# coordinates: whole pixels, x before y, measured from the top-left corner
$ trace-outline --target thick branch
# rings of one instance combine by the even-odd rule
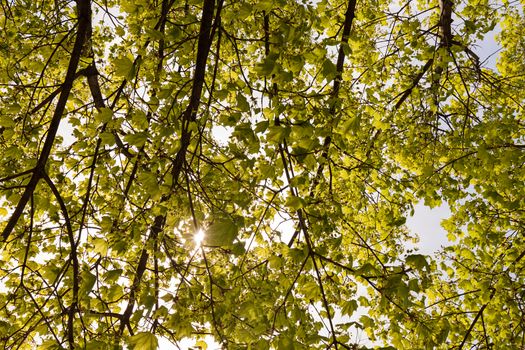
[[[126,326],[129,326],[129,321],[132,315],[132,314],[136,300],[136,295],[138,291],[140,283],[144,274],[146,270],[149,255],[147,251],[147,247],[143,247],[141,254],[130,292],[130,295],[127,307],[122,315],[118,334],[122,334]],[[157,216],[153,225],[151,229],[151,235],[156,236],[161,232],[164,225],[164,216]]]
[[[66,75],[61,91],[47,134],[45,141],[32,176],[23,193],[15,209],[2,233],[1,241],[6,242],[22,214],[25,207],[43,174],[48,159],[51,153],[52,148],[69,95],[72,88],[78,66],[82,52],[90,19],[90,0],[78,0],[78,27],[74,46],[69,63]]]
[[[185,158],[187,149],[190,143],[191,137],[191,132],[189,128],[190,123],[195,122],[197,112],[200,102],[205,76],[207,59],[210,51],[212,38],[210,34],[211,33],[215,3],[214,0],[204,0],[199,37],[197,47],[197,53],[195,70],[194,74],[192,90],[190,101],[183,115],[183,124],[181,136],[181,146],[175,158],[172,172],[173,184],[177,183]],[[220,14],[223,1],[221,0],[218,4],[217,14],[216,19]]]
[[[400,98],[394,107],[394,110],[398,110],[404,102],[410,95],[415,87],[418,86],[419,82],[429,69],[432,65],[434,60],[433,59],[429,59],[422,69],[414,78],[412,82],[411,86],[402,93]]]
[[[482,306],[476,315],[468,329],[459,347],[458,348],[459,350],[463,349],[464,346],[469,336],[478,320],[482,315],[489,302],[491,301],[495,294],[496,289],[493,288],[491,292],[490,298],[489,301]]]
[[[189,124],[196,121],[197,110],[200,103],[202,90],[204,82],[206,69],[206,63],[210,49],[212,40],[211,34],[212,22],[214,26],[218,23],[217,19],[220,15],[223,1],[219,1],[215,22],[213,16],[215,5],[214,0],[204,0],[203,11],[199,36],[195,71],[194,75],[192,91],[190,102],[183,115],[183,123],[181,139],[181,146],[175,158],[172,171],[173,181],[174,187],[178,182],[186,156],[186,154],[191,138],[191,133],[189,130]],[[146,245],[142,250],[137,269],[130,292],[130,299],[121,320],[119,330],[119,336],[123,333],[125,327],[129,325],[129,321],[133,311],[135,302],[135,296],[145,271],[149,256]],[[153,227],[151,229],[151,233],[146,240],[146,244],[151,239],[155,239],[162,230],[167,217],[159,215],[155,219]]]
[[[341,84],[345,57],[344,46],[349,44],[348,43],[353,21],[355,17],[356,0],[349,0],[344,22],[341,43],[339,47],[336,69],[337,72],[335,77],[331,94],[332,101],[332,105],[330,108],[330,114],[333,118],[336,113],[336,103],[335,101],[338,97]],[[325,162],[322,162],[318,167],[316,173],[314,180],[313,180],[310,192],[310,196],[313,197],[315,188],[318,185],[323,173]],[[324,141],[321,157],[328,160],[328,152],[332,140],[331,136],[327,136]],[[288,246],[292,246],[300,230],[296,230],[293,235],[288,244]]]
[[[453,38],[451,26],[452,20],[453,0],[440,0],[439,2],[441,14],[440,12],[440,18],[439,25],[441,32],[441,44],[446,47],[450,47],[453,43],[452,37]]]
[[[73,287],[72,285],[73,293],[73,299],[68,309],[67,338],[70,348],[74,349],[74,319],[78,304],[78,296],[80,284],[79,278],[80,274],[79,264],[77,250],[77,245],[74,238],[74,235],[67,207],[59,191],[48,175],[44,171],[43,178],[47,183],[55,197],[63,214],[70,246],[70,258],[72,262],[73,272]]]

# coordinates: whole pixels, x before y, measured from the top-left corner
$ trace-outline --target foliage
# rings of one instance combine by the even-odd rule
[[[187,336],[206,348],[202,335],[211,334],[224,349],[356,349],[372,345],[403,349],[519,348],[525,339],[524,220],[525,211],[524,40],[525,17],[520,3],[473,0],[416,1],[352,0],[288,1],[161,0],[39,1],[2,1],[0,41],[0,194],[2,241],[0,269],[0,342],[4,348],[155,349],[161,336],[176,343]],[[413,238],[404,223],[420,199],[432,207],[448,203],[453,213],[443,224],[453,242],[439,257],[424,256],[406,247]],[[500,50],[497,68],[486,67],[475,44],[498,29]],[[192,238],[199,231],[206,232],[201,244]],[[294,233],[280,228],[287,222]]]

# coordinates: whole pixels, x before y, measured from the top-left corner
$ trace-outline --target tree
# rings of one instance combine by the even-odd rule
[[[75,349],[156,348],[159,336],[175,342],[211,334],[224,349],[350,349],[365,348],[358,338],[364,335],[378,346],[403,349],[512,349],[523,347],[525,336],[525,239],[525,149],[523,55],[525,18],[520,3],[476,1],[320,1],[129,0],[2,1],[0,61],[0,175],[2,250],[0,269],[0,341],[5,348]],[[453,214],[444,223],[452,243],[438,257],[424,256],[405,244],[416,239],[404,223],[420,199],[430,206],[449,204]],[[485,66],[476,43],[498,29],[500,49],[497,68]],[[292,233],[279,228],[283,222],[293,223]],[[205,234],[202,243],[194,240],[196,234]]]

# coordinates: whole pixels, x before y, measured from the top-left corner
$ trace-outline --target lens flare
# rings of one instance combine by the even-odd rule
[[[194,237],[194,241],[197,246],[200,246],[203,241],[205,237],[205,232],[201,229],[200,229],[195,233]]]

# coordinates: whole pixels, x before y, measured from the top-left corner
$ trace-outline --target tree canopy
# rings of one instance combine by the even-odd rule
[[[360,349],[372,346],[401,349],[516,349],[525,346],[525,113],[525,36],[525,16],[521,2],[473,0],[412,1],[358,0],[101,0],[51,1],[9,0],[1,2],[0,61],[0,345],[7,349],[155,349],[161,337],[176,343],[185,338],[194,338],[196,347],[206,348],[205,335],[212,336],[223,349]],[[406,219],[420,200],[429,206],[449,205],[452,214],[443,223],[451,243],[438,256],[426,256],[409,246],[418,238],[406,228]],[[488,65],[480,41],[497,33],[499,49],[496,67]]]

